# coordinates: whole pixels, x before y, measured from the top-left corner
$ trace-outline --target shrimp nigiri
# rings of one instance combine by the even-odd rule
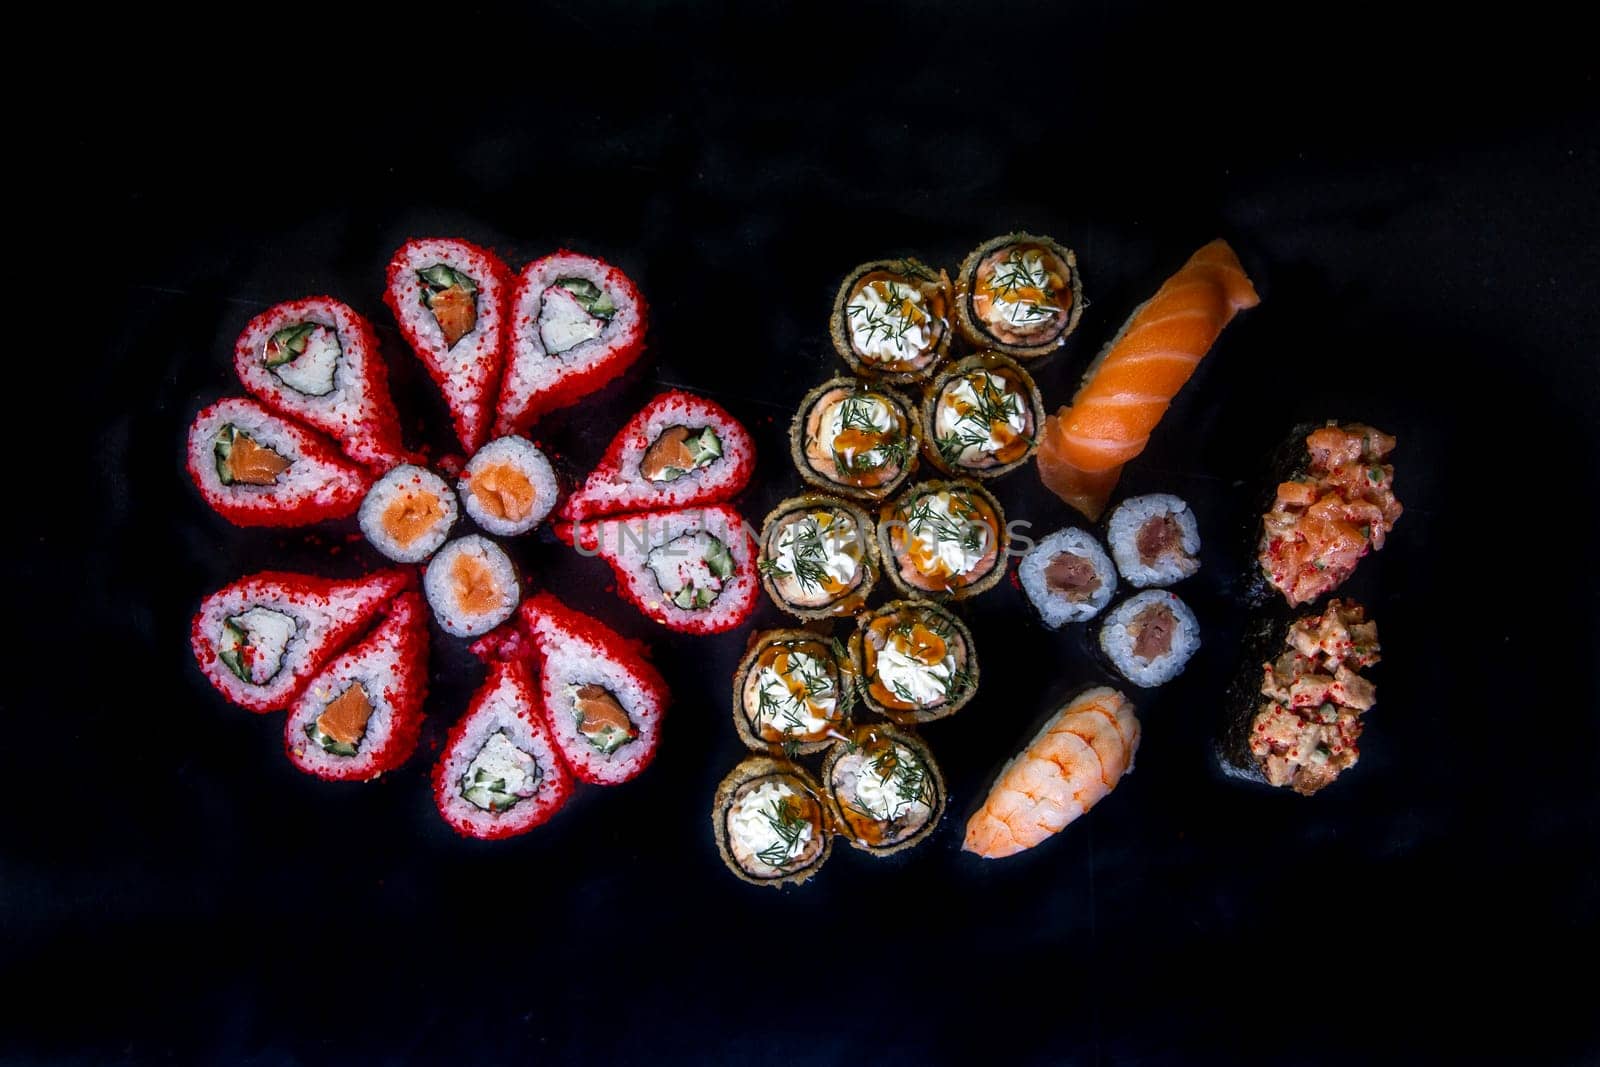
[[[1063,829],[1110,792],[1131,768],[1141,732],[1132,704],[1118,691],[1101,686],[1087,691],[1054,714],[1032,741],[1003,768],[984,803],[968,821],[963,848],[984,858],[1001,858],[1031,848]]]
[[[1122,329],[1091,366],[1071,405],[1046,418],[1036,459],[1045,486],[1091,520],[1098,519],[1118,481],[1122,465],[1140,454],[1173,398],[1236,312],[1259,304],[1259,297],[1228,243],[1217,239],[1203,247],[1149,299],[1134,311]]]

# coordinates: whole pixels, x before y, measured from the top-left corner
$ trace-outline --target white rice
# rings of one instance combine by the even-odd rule
[[[402,673],[400,640],[404,628],[392,627],[375,644],[359,646],[335,660],[317,677],[291,708],[286,722],[286,743],[296,763],[314,774],[320,770],[339,777],[357,779],[370,775],[390,740],[396,724],[395,700]],[[354,684],[360,683],[373,710],[355,756],[345,757],[328,752],[306,733],[307,726],[315,723],[330,703]]]
[[[656,746],[662,709],[653,694],[603,645],[548,622],[534,625],[539,637],[543,669],[540,680],[547,722],[561,750],[567,755],[569,763],[584,768],[579,776],[605,784],[624,781],[637,774]],[[614,696],[632,723],[636,736],[609,754],[600,752],[581,734],[574,710],[574,689],[590,684],[602,686]]]
[[[204,410],[191,427],[187,443],[190,470],[196,473],[207,498],[230,499],[242,505],[290,511],[314,502],[323,506],[352,499],[351,494],[360,492],[364,479],[359,473],[306,455],[301,444],[306,440],[305,432],[249,399],[229,397]],[[223,484],[217,466],[215,451],[217,434],[229,424],[249,435],[257,444],[269,448],[291,463],[271,485]]]
[[[424,590],[437,622],[446,632],[459,637],[475,637],[487,632],[514,614],[520,600],[520,589],[515,569],[510,559],[496,543],[478,535],[470,535],[450,542],[439,551],[428,565],[424,577]],[[495,605],[485,612],[471,613],[459,602],[453,574],[455,563],[463,556],[474,558],[487,566],[498,594]]]
[[[1039,541],[1019,562],[1018,574],[1024,590],[1048,627],[1057,629],[1066,624],[1085,621],[1094,617],[1108,605],[1116,592],[1117,576],[1110,558],[1091,534],[1075,527],[1056,532]],[[1063,553],[1089,561],[1100,581],[1100,586],[1087,599],[1076,601],[1049,586],[1045,576],[1049,565]]]
[[[1201,643],[1199,626],[1195,616],[1185,603],[1174,594],[1163,590],[1149,590],[1126,599],[1107,616],[1099,636],[1100,647],[1119,672],[1135,685],[1146,688],[1162,685],[1178,676]],[[1148,660],[1134,653],[1137,634],[1131,625],[1144,610],[1156,604],[1164,604],[1170,609],[1176,622],[1168,652]]]
[[[522,437],[506,436],[490,442],[475,454],[464,470],[457,486],[467,513],[477,525],[490,533],[501,536],[513,536],[525,533],[537,526],[550,513],[558,494],[558,483],[550,462],[538,448]],[[502,518],[491,513],[471,485],[473,478],[489,467],[508,465],[528,478],[535,492],[531,512],[519,519]]]
[[[1136,588],[1167,586],[1192,575],[1200,569],[1199,553],[1201,545],[1196,516],[1181,498],[1170,494],[1149,494],[1126,499],[1113,511],[1108,524],[1107,535],[1112,554],[1123,578]],[[1140,557],[1137,542],[1139,532],[1149,520],[1169,514],[1179,528],[1181,551],[1169,552],[1147,563]]]
[[[415,563],[427,559],[446,541],[458,517],[459,506],[454,492],[441,476],[425,468],[407,464],[396,467],[374,484],[363,500],[358,513],[359,524],[368,541],[383,555],[398,562]],[[400,544],[385,528],[383,518],[387,509],[397,498],[416,493],[431,495],[441,503],[444,514],[431,528],[406,545]]]
[[[445,751],[439,771],[443,788],[442,793],[452,821],[469,825],[476,835],[485,836],[508,825],[516,825],[544,811],[547,801],[545,796],[558,776],[563,775],[558,756],[547,735],[532,726],[533,714],[510,673],[503,673],[495,686],[468,720],[457,742]],[[468,767],[492,735],[502,730],[518,748],[533,756],[540,773],[537,792],[502,812],[483,810],[461,795],[460,782]]]

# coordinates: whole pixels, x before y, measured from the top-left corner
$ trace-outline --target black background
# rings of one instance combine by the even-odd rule
[[[8,671],[1,964],[14,998],[0,1014],[0,1056],[86,1059],[925,1062],[988,1056],[1070,1062],[1580,1061],[1600,1054],[1592,993],[1600,829],[1592,512],[1597,480],[1600,127],[1591,65],[1563,56],[1571,30],[1531,17],[1478,30],[1357,15],[1296,27],[1229,12],[1108,4],[934,10],[859,7],[789,19],[771,9],[574,5],[529,11],[441,10],[378,33],[270,23],[153,63],[124,26],[85,68],[100,102],[61,127],[46,182],[62,197],[84,342],[33,361],[54,393],[13,397],[19,425],[67,391],[82,414],[28,439],[51,514],[8,530],[8,594],[27,622]],[[725,686],[746,634],[694,640],[661,632],[608,592],[610,572],[537,534],[514,550],[537,582],[652,646],[676,698],[656,764],[625,788],[587,788],[545,829],[500,845],[457,840],[434,812],[425,779],[432,752],[482,673],[458,643],[436,634],[430,726],[411,765],[367,787],[302,777],[281,755],[281,720],[228,707],[192,667],[185,627],[201,595],[266,565],[352,574],[375,562],[344,526],[290,534],[232,529],[202,506],[180,468],[183,431],[200,405],[235,392],[230,343],[249,317],[275,301],[327,291],[379,325],[412,444],[445,445],[447,419],[380,302],[383,264],[407,236],[458,234],[496,247],[516,266],[561,245],[607,257],[633,275],[651,304],[650,355],[640,371],[535,431],[569,474],[582,475],[626,417],[666,383],[713,394],[756,433],[762,460],[739,508],[753,521],[800,484],[784,455],[783,427],[804,389],[837,372],[824,321],[836,282],[857,261],[908,252],[951,267],[981,239],[1016,227],[1050,233],[1079,252],[1090,306],[1076,335],[1038,374],[1052,407],[1127,313],[1206,239],[1227,236],[1262,291],[1180,396],[1122,489],[1183,493],[1201,515],[1206,569],[1180,589],[1204,624],[1206,646],[1179,682],[1136,698],[1146,730],[1136,772],[1090,815],[1027,856],[986,865],[958,852],[962,824],[994,770],[1063,692],[1098,677],[1081,632],[1046,633],[1009,582],[966,609],[985,669],[982,693],[959,717],[925,729],[953,793],[938,835],[902,860],[874,862],[841,848],[813,884],[781,894],[739,884],[718,863],[706,814],[714,784],[740,758]],[[1298,420],[1359,417],[1398,435],[1397,482],[1406,516],[1353,583],[1381,625],[1386,655],[1359,767],[1316,799],[1248,790],[1217,779],[1207,757],[1247,613],[1240,596],[1265,454]],[[1050,531],[1070,517],[1024,470],[999,483],[1008,514]]]

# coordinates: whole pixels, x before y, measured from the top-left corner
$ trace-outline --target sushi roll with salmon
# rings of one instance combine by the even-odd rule
[[[766,517],[761,537],[758,569],[764,589],[779,608],[801,619],[813,620],[853,614],[865,604],[876,583],[880,567],[876,528],[865,510],[839,497],[808,495],[784,501]]]
[[[1201,543],[1195,514],[1183,500],[1170,494],[1150,494],[1125,499],[1112,513],[1107,526],[1107,539],[1119,571],[1124,579],[1135,588],[1164,587],[1196,574],[1200,568],[1199,552]]]
[[[340,655],[312,679],[288,711],[284,742],[290,760],[298,769],[328,780],[365,781],[400,767],[414,752],[424,717],[423,707],[428,685],[426,611],[420,594],[409,590],[396,597],[386,617],[369,636]]]
[[[912,848],[933,833],[944,813],[947,795],[944,780],[929,748],[912,733],[882,724],[862,726],[848,738],[835,742],[822,767],[822,784],[832,807],[836,827],[852,846],[879,858]]]
[[[995,587],[1006,572],[1007,526],[998,499],[974,481],[958,480],[920,482],[880,510],[879,531],[889,577],[906,595],[956,599],[970,598]]]
[[[646,304],[631,280],[618,269],[600,259],[562,250],[528,264],[519,275],[512,298],[506,365],[500,392],[494,433],[501,435],[525,431],[540,415],[573,403],[619,377],[645,350]]]
[[[541,523],[554,507],[559,491],[558,481],[550,462],[538,448],[522,437],[508,436],[491,441],[473,456],[464,469],[458,484],[459,493],[468,514],[479,527],[496,536],[514,536],[526,533]]]
[[[569,521],[599,516],[725,502],[745,488],[755,467],[755,448],[749,432],[722,407],[707,399],[674,389],[654,398],[620,430],[583,486],[566,500],[559,514]]]
[[[266,406],[330,435],[349,458],[380,473],[409,458],[401,442],[399,419],[388,389],[388,372],[371,325],[348,305],[328,297],[312,297],[276,305],[252,319],[235,343],[235,368],[245,388]]]
[[[479,535],[469,535],[450,542],[441,548],[429,563],[424,575],[424,590],[436,620],[444,631],[457,637],[475,637],[486,633],[503,623],[513,615],[520,601],[520,584],[513,562],[496,543]]]
[[[224,399],[202,410],[191,425],[187,442],[187,470],[205,501],[225,519],[237,526],[297,526],[347,517],[356,511],[370,483],[370,476],[317,435],[245,398]]]
[[[984,353],[965,358],[942,372],[929,387],[922,406],[922,437],[924,453],[934,466],[946,473],[984,479],[996,478],[1021,467],[1032,456],[1044,418],[1042,399],[1032,377],[1015,361],[994,353]]]
[[[865,500],[879,500],[894,493],[916,470],[920,445],[920,427],[911,403],[897,391],[850,378],[835,378],[810,391],[802,401],[790,430],[791,456],[804,480],[826,491]]]
[[[427,468],[404,464],[392,469],[374,484],[360,505],[358,520],[364,536],[379,553],[396,562],[417,563],[426,560],[444,544],[457,520],[459,508],[456,496],[444,478]]]
[[[1022,558],[1018,565],[1018,576],[1024,591],[1046,625],[1052,629],[1093,618],[1109,604],[1117,589],[1117,572],[1111,559],[1092,535],[1080,529],[1068,528],[1052,534],[1038,542]]]
[[[585,554],[602,556],[612,568],[625,598],[644,614],[669,629],[694,634],[722,633],[745,623],[754,609],[759,588],[755,545],[740,515],[726,505],[557,524],[556,536]]]
[[[862,702],[871,710],[899,724],[910,725],[950,717],[967,704],[976,693],[979,679],[978,659],[970,631],[955,615],[926,600],[894,601],[857,618],[857,630],[850,638],[849,650]]]
[[[540,687],[552,739],[564,762],[581,781],[611,786],[636,777],[654,758],[670,693],[660,674],[642,657],[637,647],[596,620],[572,610],[547,593],[530,598],[522,607],[521,620],[538,662]]]
[[[989,349],[1017,359],[1037,359],[1057,351],[1077,325],[1083,309],[1082,281],[1073,251],[1047,237],[1014,232],[985,242],[972,252],[961,265],[956,288],[957,321],[964,338],[975,347]]]
[[[461,446],[469,455],[483,446],[493,421],[504,356],[505,332],[513,280],[509,268],[491,252],[458,238],[412,239],[397,250],[388,266],[385,299],[400,327],[401,333],[443,393]]]
[[[432,775],[434,801],[442,817],[459,835],[486,840],[501,839],[527,832],[549,820],[566,802],[574,788],[571,776],[557,754],[528,664],[519,660],[492,662],[488,677],[451,731]]]
[[[283,572],[262,572],[236,581],[204,598],[191,624],[191,647],[202,672],[225,699],[259,714],[287,707],[318,671],[367,626],[399,594],[415,583],[410,570],[394,569],[344,581]]]
[[[802,884],[816,874],[831,853],[832,837],[826,802],[818,783],[804,770],[795,764],[766,757],[751,757],[740,764],[717,786],[712,808],[713,833],[719,852],[730,871],[742,880],[755,885],[774,887]]]
[[[770,754],[803,755],[822,751],[841,730],[847,729],[854,698],[853,678],[847,651],[836,642],[805,630],[770,630],[753,635],[750,646],[735,672],[733,683],[734,726],[741,740],[752,750]]]
[[[952,310],[954,292],[948,275],[911,258],[870,262],[857,267],[846,276],[837,293],[829,328],[836,351],[854,373],[892,383],[924,382],[948,351],[953,333]]]
[[[1145,688],[1160,686],[1177,677],[1201,644],[1199,624],[1190,608],[1174,594],[1163,590],[1150,590],[1130,597],[1115,607],[1105,618],[1098,637],[1099,648],[1119,674],[1135,685]]]

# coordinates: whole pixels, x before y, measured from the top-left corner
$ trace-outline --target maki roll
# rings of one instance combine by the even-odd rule
[[[853,846],[875,856],[884,856],[913,847],[931,834],[944,813],[947,794],[941,773],[925,743],[910,733],[883,724],[861,726],[849,740],[835,743],[822,766],[822,780],[839,830]]]
[[[961,709],[976,693],[980,670],[971,634],[959,618],[929,601],[905,600],[892,602],[857,618],[857,631],[851,636],[849,649],[863,702],[872,710],[900,724],[914,724],[948,717]]]
[[[288,706],[310,680],[339,650],[364,629],[394,597],[414,583],[409,570],[394,569],[346,581],[281,572],[263,572],[239,580],[204,598],[191,624],[191,646],[199,666],[213,686],[230,701],[253,712],[268,712]]]
[[[812,390],[803,400],[791,427],[791,455],[802,477],[815,486],[856,498],[879,500],[895,492],[916,470],[920,431],[909,402],[895,391],[849,378],[836,378]]]
[[[999,477],[1025,464],[1036,447],[1038,431],[1044,420],[1043,401],[1031,376],[1015,361],[991,352],[967,357],[941,373],[928,390],[922,406],[923,448],[928,459],[943,472],[985,479]]]
[[[573,403],[617,378],[643,353],[646,322],[645,302],[632,282],[618,269],[597,258],[561,251],[528,264],[519,276],[512,299],[507,361],[499,398],[495,434],[500,435],[524,431],[539,415]]]
[[[202,496],[222,517],[237,526],[296,526],[349,516],[358,508],[370,477],[319,436],[245,398],[224,399],[202,410],[191,425],[187,442],[187,470]]]
[[[911,258],[863,263],[848,274],[841,285],[834,304],[830,330],[835,349],[854,373],[896,383],[924,381],[949,350],[952,332],[953,289],[948,275]]]
[[[1198,622],[1189,607],[1173,593],[1151,589],[1128,598],[1114,608],[1104,621],[1099,636],[1099,647],[1119,673],[1133,684],[1143,688],[1157,687],[1178,676],[1201,643]]]
[[[752,757],[739,764],[718,786],[712,808],[713,831],[718,850],[729,869],[742,880],[757,885],[777,887],[808,881],[821,867],[831,852],[831,834],[822,792],[810,775],[797,765],[765,757]]]
[[[314,297],[278,304],[252,319],[235,343],[235,367],[244,387],[266,406],[329,434],[351,459],[381,472],[408,458],[401,442],[398,416],[388,391],[387,370],[371,325],[347,305],[328,297]]]
[[[961,480],[921,482],[881,509],[880,530],[891,580],[907,595],[962,599],[993,589],[1005,572],[1006,524],[998,499],[975,482]]]
[[[515,660],[491,663],[488,678],[474,696],[467,711],[452,729],[432,773],[434,802],[445,821],[460,835],[489,841],[524,833],[544,823],[564,805],[573,788],[571,776],[558,757],[527,663]]]
[[[290,708],[285,727],[285,748],[292,763],[300,770],[330,780],[369,780],[403,765],[415,749],[424,715],[423,706],[428,686],[426,613],[420,595],[408,590],[396,598],[387,616],[369,636],[339,656],[314,678]]]
[[[525,533],[537,526],[551,511],[558,496],[558,482],[550,462],[538,448],[524,438],[508,435],[490,442],[477,452],[467,464],[458,483],[458,489],[466,511],[478,526],[497,536],[513,536]]]
[[[1107,538],[1118,569],[1125,580],[1136,588],[1167,586],[1195,574],[1200,568],[1200,537],[1194,513],[1182,499],[1169,494],[1151,494],[1125,499],[1113,512],[1108,522]]]
[[[507,310],[513,284],[510,269],[491,252],[458,238],[412,239],[397,250],[387,268],[385,300],[399,324],[402,335],[442,391],[462,447],[469,455],[483,446],[492,422],[504,356]]]
[[[361,503],[358,516],[359,525],[368,542],[383,555],[397,562],[416,563],[427,559],[444,544],[458,517],[458,501],[450,486],[439,474],[422,467],[404,464],[391,470],[374,484]]]
[[[479,535],[470,535],[448,542],[431,560],[424,574],[424,590],[437,622],[447,633],[460,637],[474,637],[484,634],[507,620],[516,610],[520,597],[520,588],[514,565],[502,549],[492,541]]]
[[[822,750],[847,724],[854,697],[848,656],[841,645],[804,630],[774,630],[756,633],[733,678],[733,719],[740,739],[752,750],[771,753],[808,754]]]
[[[721,633],[743,624],[754,609],[758,588],[754,543],[738,513],[726,505],[600,519],[585,523],[557,524],[556,535],[586,555],[600,555],[611,565],[625,597],[644,614],[667,628],[691,634]]]
[[[1081,279],[1073,252],[1048,237],[1014,233],[992,239],[976,248],[961,265],[956,292],[957,320],[962,334],[970,344],[1020,359],[1040,358],[1057,350],[1078,323],[1083,304]]]
[[[570,496],[561,509],[561,517],[572,520],[612,514],[683,507],[726,501],[742,490],[748,482],[756,464],[754,444],[745,428],[718,404],[704,398],[675,390],[658,395],[621,429],[582,488]]]
[[[630,643],[596,620],[572,610],[547,593],[528,599],[521,612],[522,623],[537,656],[543,701],[553,742],[567,765],[580,780],[606,786],[636,777],[653,759],[658,745],[662,719],[671,696],[664,680]]]
[[[840,498],[810,494],[782,502],[765,520],[763,528],[758,568],[765,591],[781,609],[801,619],[821,619],[853,613],[866,603],[880,570],[876,531],[865,510]]]
[[[1018,575],[1024,591],[1046,625],[1055,630],[1066,624],[1090,620],[1109,604],[1117,589],[1117,576],[1112,561],[1092,535],[1080,529],[1068,528],[1052,534],[1038,542],[1023,556],[1018,565]]]

